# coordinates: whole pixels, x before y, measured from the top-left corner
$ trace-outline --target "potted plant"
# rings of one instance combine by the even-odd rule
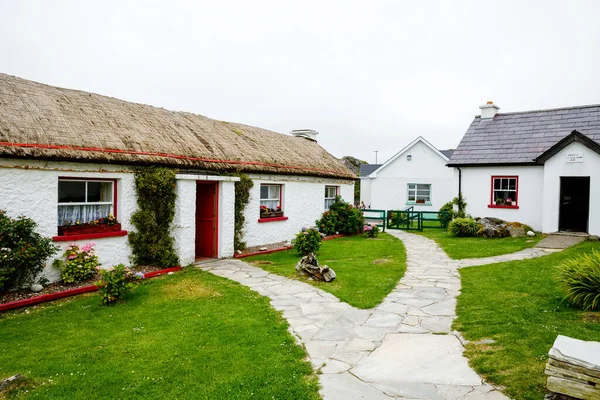
[[[495,204],[498,206],[500,206],[504,205],[504,199],[500,198],[496,198],[495,200]]]
[[[260,217],[262,218],[266,218],[281,217],[283,216],[283,212],[280,206],[278,206],[275,209],[269,208],[261,204],[260,209]]]

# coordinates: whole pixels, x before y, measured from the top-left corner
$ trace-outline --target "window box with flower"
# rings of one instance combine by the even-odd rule
[[[263,205],[264,206],[260,206],[260,217],[261,219],[265,218],[269,218],[282,217],[284,214],[279,205],[275,208],[267,208],[267,207]]]
[[[86,234],[100,233],[121,231],[121,225],[111,213],[108,216],[91,221],[87,223],[82,223],[79,221],[65,221],[63,225],[58,227],[58,236],[70,236]]]

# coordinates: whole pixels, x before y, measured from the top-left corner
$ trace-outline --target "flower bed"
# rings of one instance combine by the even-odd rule
[[[97,280],[97,276],[82,282],[72,285],[59,282],[46,286],[41,292],[37,293],[32,292],[28,289],[11,292],[0,295],[0,312],[41,303],[79,294],[98,290],[98,287],[94,284]],[[145,279],[166,274],[170,272],[181,271],[181,266],[164,269],[158,269],[154,267],[141,267],[135,271],[143,273]]]

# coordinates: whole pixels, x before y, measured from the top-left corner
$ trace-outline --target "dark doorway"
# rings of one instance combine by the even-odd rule
[[[589,207],[590,187],[590,177],[561,177],[559,223],[559,231],[563,231],[588,232]]]
[[[217,247],[218,239],[217,235],[218,189],[217,183],[211,182],[198,182],[196,192],[196,228],[195,251],[196,257],[207,257],[212,258],[217,257]]]

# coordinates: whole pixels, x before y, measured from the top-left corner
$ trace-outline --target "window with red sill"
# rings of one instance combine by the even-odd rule
[[[76,178],[59,178],[58,185],[58,236],[71,236],[97,234],[109,234],[109,232],[121,232],[121,227],[117,220],[116,211],[116,202],[117,198],[116,187],[116,180],[110,179]]]
[[[491,183],[491,195],[489,207],[496,208],[518,208],[518,194],[519,182],[518,176],[492,176]]]
[[[260,205],[259,216],[260,214],[259,222],[264,222],[288,219],[284,216],[282,204],[282,197],[283,185],[277,184],[261,184],[260,189]]]

